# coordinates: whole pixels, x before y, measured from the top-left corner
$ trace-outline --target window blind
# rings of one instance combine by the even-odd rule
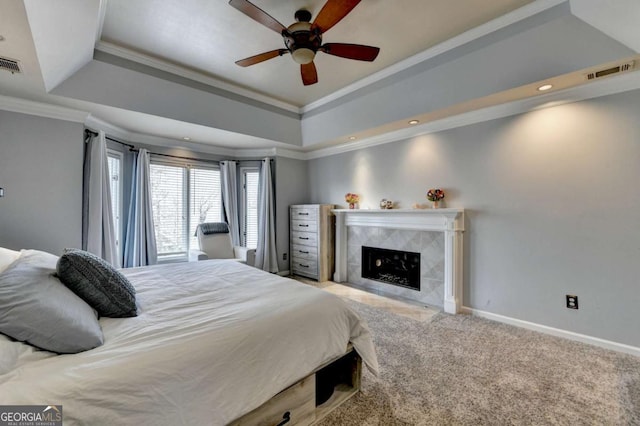
[[[198,248],[197,238],[194,236],[197,225],[201,223],[210,222],[219,222],[223,221],[220,170],[197,168],[190,168],[190,192],[189,196],[190,202],[190,220],[189,235],[191,248],[196,249]]]
[[[250,171],[245,173],[245,218],[244,222],[245,228],[243,231],[245,236],[245,246],[249,248],[257,248],[258,230],[258,201],[259,171]]]
[[[185,185],[186,175],[184,167],[152,163],[150,167],[150,176],[153,214],[158,255],[185,254],[188,250],[186,202],[186,196]]]

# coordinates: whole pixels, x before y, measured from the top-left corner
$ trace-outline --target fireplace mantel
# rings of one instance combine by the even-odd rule
[[[464,209],[452,208],[440,209],[397,209],[379,210],[357,209],[336,209],[332,210],[336,217],[336,270],[334,276],[334,282],[345,282],[347,278],[347,227],[354,226],[375,227],[422,231],[439,231],[445,234],[444,254],[445,258],[444,293],[444,310],[448,313],[457,313],[461,311],[462,301],[463,252]]]

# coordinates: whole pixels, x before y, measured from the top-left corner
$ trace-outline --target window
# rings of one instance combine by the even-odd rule
[[[191,166],[152,162],[150,169],[150,174],[152,205],[157,247],[159,257],[186,257],[190,249],[198,249],[197,239],[194,235],[197,225],[204,222],[221,221],[223,216],[222,211],[220,174],[219,170],[202,166]]]
[[[191,240],[190,248],[198,248],[197,238],[195,236],[196,228],[198,224],[206,222],[219,222],[223,221],[223,214],[221,190],[220,170],[190,168],[190,220],[189,233]]]
[[[122,169],[123,157],[122,153],[116,151],[108,150],[108,166],[110,185],[110,190],[112,202],[112,213],[114,224],[114,229],[117,249],[119,254],[122,254],[122,246],[121,242],[122,234],[123,184],[122,174],[121,176]]]
[[[249,248],[256,248],[258,236],[258,199],[259,177],[259,173],[258,169],[251,168],[241,168],[243,193],[242,200],[242,241],[243,245]]]

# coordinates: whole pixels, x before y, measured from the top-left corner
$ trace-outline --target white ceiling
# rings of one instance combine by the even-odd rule
[[[344,19],[324,35],[323,42],[346,42],[379,46],[382,51],[374,63],[347,60],[320,53],[316,58],[319,84],[303,87],[298,66],[287,55],[244,69],[233,64],[238,59],[282,47],[281,37],[229,6],[227,0],[0,0],[0,56],[19,60],[23,72],[17,75],[0,70],[0,109],[28,111],[22,100],[35,101],[46,114],[60,107],[75,109],[90,117],[88,124],[97,124],[143,143],[174,144],[198,150],[212,146],[236,149],[284,147],[298,151],[320,150],[339,144],[350,144],[348,137],[356,134],[358,142],[393,134],[406,126],[407,118],[419,118],[424,122],[444,119],[513,100],[541,97],[535,90],[536,81],[556,77],[560,89],[584,84],[584,70],[633,56],[639,69],[640,3],[636,0],[616,0],[615,5],[603,0],[409,0],[398,1],[364,0]],[[287,26],[293,21],[293,13],[302,7],[317,15],[325,0],[255,0],[255,4]],[[182,136],[191,136],[191,142],[183,142]]]
[[[256,91],[297,106],[309,104],[371,74],[468,30],[531,2],[531,0],[403,0],[399,2],[386,0],[364,0],[346,17],[323,35],[323,42],[346,42],[381,47],[380,54],[373,63],[345,59],[319,53],[314,61],[318,71],[319,83],[305,88],[301,82],[299,66],[287,55],[245,68],[235,65],[235,61],[260,53],[284,47],[282,37],[231,7],[226,0],[107,0],[101,40],[135,52],[153,56]],[[286,26],[295,22],[293,15],[296,10],[305,9],[311,12],[313,20],[326,0],[255,0],[252,2]]]

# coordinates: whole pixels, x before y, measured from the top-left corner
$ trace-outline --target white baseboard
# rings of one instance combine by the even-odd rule
[[[285,276],[285,277],[290,275],[290,271],[288,270],[284,271],[281,271],[277,273],[277,275],[284,276]]]
[[[468,314],[527,329],[532,330],[551,335],[585,343],[620,352],[629,354],[640,357],[640,347],[636,347],[603,339],[598,338],[565,330],[551,327],[518,319],[488,312],[466,307],[462,307],[462,312]]]

